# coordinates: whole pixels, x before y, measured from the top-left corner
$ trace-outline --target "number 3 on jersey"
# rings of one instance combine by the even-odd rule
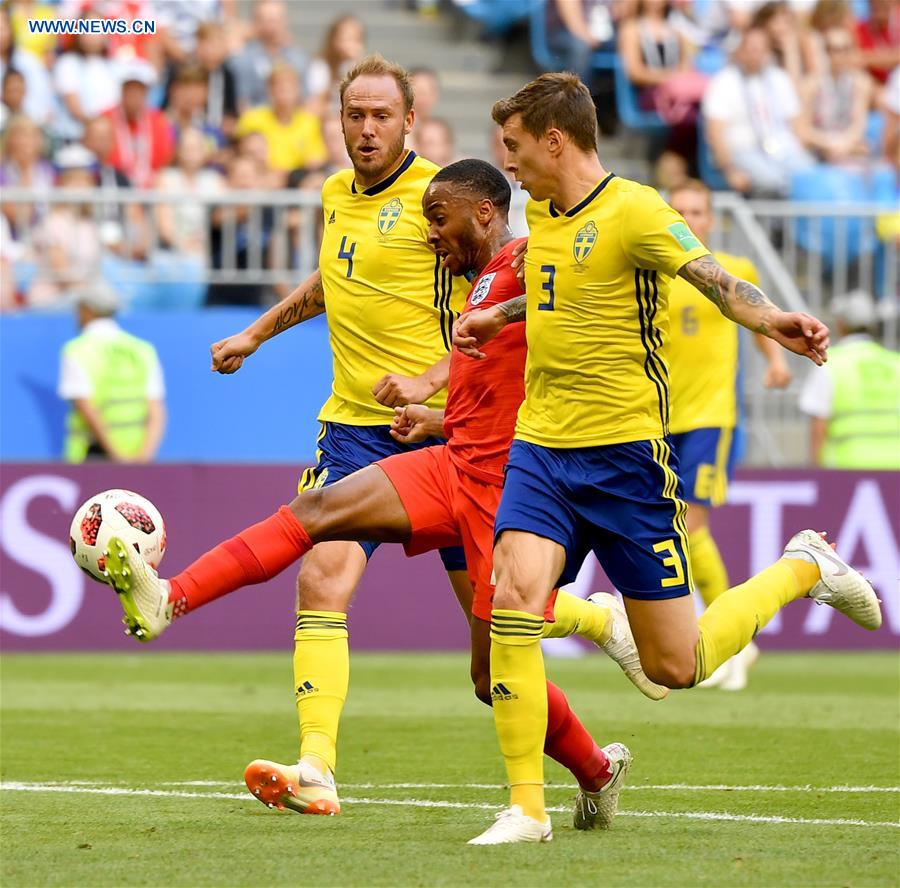
[[[346,275],[347,279],[352,277],[353,267],[353,258],[356,246],[356,242],[351,242],[348,250],[347,245],[347,236],[342,236],[341,242],[338,253],[338,258],[343,259],[348,261],[348,266]]]
[[[551,311],[555,310],[555,291],[554,287],[555,269],[555,265],[543,265],[540,270],[542,274],[547,275],[547,279],[542,283],[541,288],[549,293],[549,298],[547,302],[538,305],[538,310],[547,311]]]

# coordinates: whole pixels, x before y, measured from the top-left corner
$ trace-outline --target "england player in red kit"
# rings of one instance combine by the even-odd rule
[[[131,619],[170,621],[171,601],[187,599],[190,610],[245,585],[270,579],[318,543],[332,539],[402,542],[410,555],[452,545],[463,545],[475,595],[468,614],[472,628],[472,675],[478,697],[488,704],[506,690],[490,686],[489,669],[493,527],[518,408],[524,397],[525,325],[510,325],[486,347],[496,360],[480,362],[455,351],[452,355],[446,413],[416,405],[399,409],[393,435],[410,442],[435,433],[447,436],[449,443],[388,457],[326,488],[307,490],[270,517],[216,547],[169,581],[161,580],[132,550],[112,540],[107,564],[110,580]],[[519,296],[523,291],[510,264],[516,243],[507,227],[510,187],[500,171],[481,161],[465,159],[437,172],[423,198],[423,209],[430,226],[429,241],[450,274],[476,273],[465,311],[478,310]],[[622,743],[600,748],[572,712],[562,691],[548,682],[546,753],[572,771],[580,786],[575,813],[576,828],[609,827],[631,757]],[[605,649],[647,696],[658,700],[666,693],[643,676],[623,610],[612,596],[601,595],[588,602],[560,591],[555,605],[548,605],[548,637],[581,634]],[[244,773],[249,788],[262,802],[304,813],[338,813],[336,789],[305,781],[296,767],[257,759]]]

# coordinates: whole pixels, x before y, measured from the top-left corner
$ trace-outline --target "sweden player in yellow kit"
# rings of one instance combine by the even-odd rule
[[[412,88],[406,71],[376,55],[365,59],[347,74],[341,86],[341,119],[347,150],[354,167],[331,175],[322,188],[324,230],[318,270],[291,294],[241,333],[212,346],[213,370],[231,374],[267,339],[306,319],[327,312],[334,376],[332,394],[321,410],[316,466],[303,472],[299,491],[326,486],[392,453],[433,444],[401,445],[389,435],[395,406],[421,402],[440,410],[444,405],[453,321],[465,304],[468,286],[463,279],[452,279],[428,244],[428,224],[422,213],[422,196],[438,167],[403,147],[414,120]],[[338,813],[339,807],[334,782],[338,726],[350,679],[346,609],[377,543],[327,542],[316,546],[303,560],[299,575],[294,664],[296,699],[300,721],[300,764],[289,767],[309,813]],[[440,551],[460,603],[468,613],[472,593],[461,548]]]
[[[526,296],[464,316],[456,323],[455,344],[471,356],[510,321],[527,320],[526,397],[521,407],[495,527],[494,565],[496,580],[491,626],[491,677],[495,723],[511,789],[511,805],[473,845],[544,841],[550,830],[543,795],[542,740],[546,726],[545,674],[540,645],[545,602],[554,586],[573,577],[591,549],[623,596],[646,675],[671,688],[692,686],[745,646],[780,607],[805,595],[833,606],[870,630],[879,627],[882,618],[872,587],[810,530],[789,541],[783,558],[759,575],[721,595],[698,621],[693,608],[684,501],[668,438],[668,293],[672,277],[680,275],[697,287],[728,317],[821,364],[825,360],[829,330],[809,314],[781,312],[755,287],[728,274],[654,190],[607,173],[597,157],[595,109],[588,90],[573,74],[544,74],[492,110],[507,150],[506,167],[529,193],[529,247],[525,261]],[[588,800],[611,822],[627,762]]]
[[[738,413],[739,329],[698,290],[680,276],[672,280],[669,301],[671,324],[669,345],[671,440],[689,508],[686,516],[692,573],[696,589],[707,606],[727,589],[729,584],[725,567],[709,526],[709,509],[724,503],[735,460]],[[709,242],[714,222],[710,189],[699,180],[688,180],[670,193],[669,201],[704,245]],[[738,691],[746,686],[748,671],[759,655],[753,642],[717,670],[700,685]],[[792,377],[780,345],[766,337],[756,333],[753,340],[766,359],[764,386],[784,388]],[[715,258],[731,276],[759,286],[758,272],[750,259],[717,251]]]

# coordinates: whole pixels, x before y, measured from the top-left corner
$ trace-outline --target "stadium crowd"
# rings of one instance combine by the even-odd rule
[[[1,215],[2,309],[52,309],[70,305],[72,289],[102,270],[114,279],[123,269],[160,268],[197,284],[151,304],[155,307],[268,303],[288,290],[261,284],[206,282],[208,269],[252,268],[256,255],[266,267],[291,267],[278,239],[296,253],[303,237],[301,213],[214,206],[214,198],[249,190],[303,189],[316,193],[327,175],[349,164],[337,115],[337,86],[344,72],[367,51],[365,27],[355,15],[341,13],[330,23],[313,58],[297,47],[285,0],[257,0],[247,20],[234,0],[15,0],[0,7],[0,145],[0,186],[29,188],[138,189],[180,196],[175,203],[4,203]],[[600,125],[609,128],[610,111],[643,134],[657,187],[669,190],[699,172],[710,185],[758,197],[822,197],[823,182],[844,196],[896,201],[896,173],[900,155],[900,7],[890,0],[549,0],[539,27],[558,67],[577,70],[600,96]],[[443,167],[457,158],[453,125],[433,112],[441,91],[437,72],[423,67],[414,71],[417,117],[410,147]],[[155,19],[156,36],[32,33],[27,20],[51,18]],[[475,15],[480,8],[513,9],[503,2],[456,0],[463,13]],[[896,240],[898,226],[888,217],[879,234]],[[613,93],[602,87],[611,77],[624,80]],[[275,226],[286,227],[286,238],[275,238]]]

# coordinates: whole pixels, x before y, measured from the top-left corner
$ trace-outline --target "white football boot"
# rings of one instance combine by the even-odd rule
[[[608,609],[612,619],[611,635],[608,641],[600,646],[620,667],[632,683],[646,696],[652,700],[658,701],[664,699],[669,693],[669,689],[652,682],[643,671],[624,606],[617,597],[605,592],[598,592],[589,596],[587,600],[595,605]]]
[[[285,765],[266,760],[255,760],[248,765],[244,773],[245,782],[251,794],[268,807],[280,810],[288,809],[302,814],[323,815],[335,815],[340,813],[340,806],[333,777],[322,773],[307,762],[302,761],[294,765]]]
[[[543,823],[536,819],[525,815],[519,805],[514,805],[495,815],[495,821],[486,831],[469,841],[469,845],[490,845],[529,842],[552,842],[552,828],[549,815]]]
[[[617,813],[620,793],[625,783],[625,779],[634,757],[625,745],[620,743],[612,743],[603,748],[609,760],[612,775],[604,786],[596,792],[589,792],[580,788],[576,797],[574,813],[574,827],[580,830],[609,829]]]
[[[807,595],[818,604],[828,604],[867,630],[876,630],[882,625],[882,616],[878,598],[870,583],[837,554],[819,533],[812,530],[803,530],[791,538],[784,550],[784,557],[806,560],[815,564],[819,569],[821,577]]]
[[[140,553],[119,538],[112,537],[104,554],[106,579],[116,592],[124,612],[123,622],[126,626],[126,633],[145,643],[156,639],[172,622],[173,606],[169,601],[169,583],[159,578],[155,570],[149,566]]]

